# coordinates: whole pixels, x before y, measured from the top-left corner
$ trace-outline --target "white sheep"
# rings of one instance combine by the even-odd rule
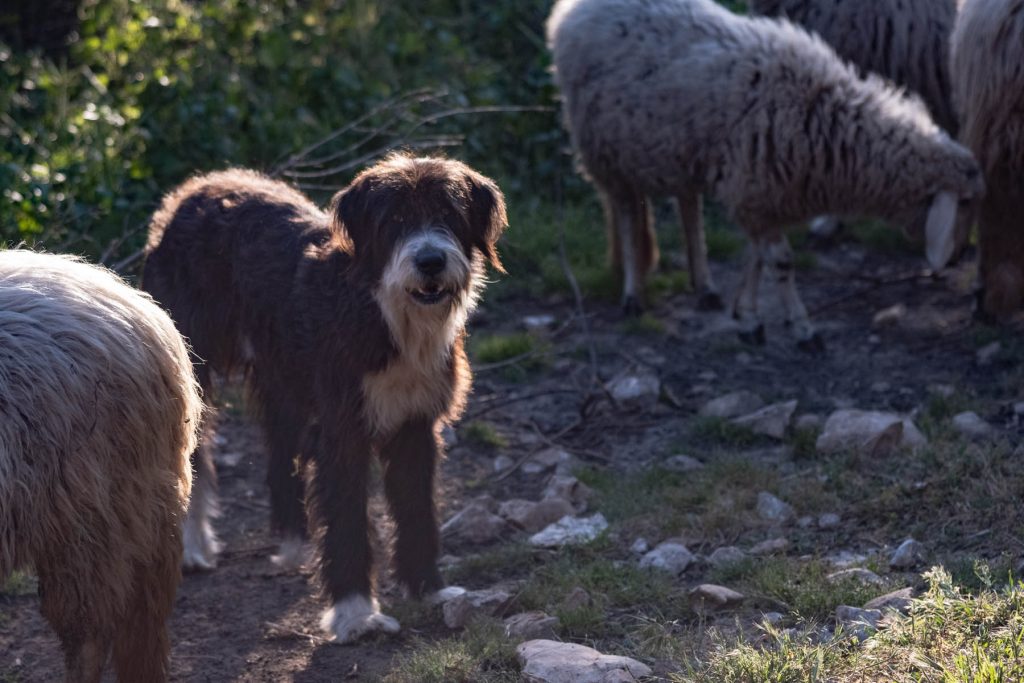
[[[98,681],[109,657],[120,681],[164,681],[167,677],[169,644],[166,625],[180,578],[181,539],[179,527],[187,505],[192,476],[187,456],[195,446],[202,405],[186,345],[168,316],[147,296],[126,285],[111,272],[70,258],[18,250],[0,251],[0,583],[16,569],[33,569],[40,579],[41,611],[60,637],[69,681]]]
[[[957,220],[958,202],[973,199],[984,187],[973,156],[937,126],[919,99],[906,96],[876,77],[861,78],[820,39],[783,20],[738,17],[709,0],[558,0],[547,23],[547,34],[570,133],[582,163],[608,207],[609,228],[623,254],[625,307],[637,308],[648,263],[634,246],[653,237],[642,215],[650,195],[676,195],[683,206],[698,207],[702,193],[717,198],[754,242],[734,308],[743,338],[762,341],[764,333],[756,312],[758,282],[765,262],[776,272],[787,317],[801,346],[815,350],[822,346],[795,288],[792,254],[782,228],[824,213],[883,217],[902,225],[925,223],[928,257],[934,268],[946,264],[967,224]],[[687,235],[703,234],[699,210],[683,211]]]
[[[960,119],[960,139],[977,157],[986,178],[987,191],[978,208],[980,231],[979,291],[978,295],[979,313],[989,316],[1008,316],[1024,304],[1024,140],[1024,0],[961,0],[961,7],[951,39],[951,71],[954,99]]]

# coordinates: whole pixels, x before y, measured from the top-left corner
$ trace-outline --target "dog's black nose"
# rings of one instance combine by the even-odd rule
[[[435,276],[442,272],[446,265],[446,258],[444,253],[438,249],[427,247],[417,252],[414,261],[415,265],[420,272],[427,276]]]

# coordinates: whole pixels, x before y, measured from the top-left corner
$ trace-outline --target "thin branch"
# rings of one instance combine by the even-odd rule
[[[321,178],[336,175],[352,168],[360,166],[387,153],[398,147],[406,147],[412,149],[457,146],[463,142],[462,136],[449,135],[424,138],[411,141],[403,138],[377,148],[360,156],[328,169],[313,171],[303,171],[293,170],[283,171],[282,175],[294,178]]]

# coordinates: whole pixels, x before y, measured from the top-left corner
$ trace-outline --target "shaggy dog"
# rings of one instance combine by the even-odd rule
[[[451,160],[395,155],[366,170],[333,199],[327,215],[291,187],[249,171],[231,170],[194,178],[167,196],[151,222],[143,286],[166,307],[194,348],[200,382],[209,391],[211,370],[225,375],[235,368],[245,369],[267,440],[273,529],[284,537],[277,562],[293,563],[308,527],[314,534],[321,585],[334,606],[324,615],[323,627],[348,642],[371,630],[398,631],[398,622],[380,613],[375,593],[367,487],[372,454],[378,456],[383,467],[384,490],[396,527],[394,566],[396,577],[412,596],[422,596],[444,587],[436,565],[440,542],[434,499],[435,472],[441,453],[439,429],[461,413],[471,378],[464,350],[465,323],[483,284],[485,263],[502,270],[494,245],[507,225],[503,197],[496,184],[461,163]],[[214,508],[212,463],[202,447],[196,454],[199,481],[185,529],[187,564],[212,566],[217,546],[207,520]]]
[[[42,613],[58,634],[65,657],[67,681],[98,682],[109,657],[120,682],[159,682],[167,679],[169,647],[167,625],[181,573],[182,545],[180,531],[191,487],[190,452],[195,448],[203,407],[186,344],[165,312],[111,272],[70,258],[18,250],[0,251],[0,586],[12,570],[32,567],[38,576]]]

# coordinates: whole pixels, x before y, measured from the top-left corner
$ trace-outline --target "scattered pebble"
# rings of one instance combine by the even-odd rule
[[[761,619],[762,623],[773,626],[777,626],[784,620],[785,616],[779,612],[772,611],[763,613]]]
[[[799,431],[820,430],[824,423],[824,419],[820,415],[813,413],[806,413],[797,417],[794,423],[795,429]]]
[[[583,544],[595,540],[608,526],[608,522],[600,512],[584,518],[565,517],[530,537],[529,544],[544,547],[559,547],[565,545]]]
[[[515,462],[511,457],[504,455],[499,455],[494,459],[493,464],[494,472],[498,473],[506,471],[514,466]]]
[[[515,649],[522,668],[522,678],[533,683],[624,683],[652,675],[652,668],[632,658],[603,654],[592,648],[577,644],[538,639],[522,643]]]
[[[450,628],[462,628],[476,616],[499,616],[511,601],[512,597],[508,592],[496,589],[484,589],[486,590],[467,591],[445,602],[442,607],[445,624]]]
[[[1001,351],[1001,343],[998,341],[994,341],[977,350],[976,355],[976,360],[978,365],[983,366],[990,364]]]
[[[746,427],[755,433],[764,435],[781,440],[786,434],[797,406],[797,399],[779,403],[767,406],[749,414],[733,419],[734,424]]]
[[[531,611],[510,616],[504,620],[505,632],[506,637],[514,639],[523,639],[554,638],[560,625],[559,617],[551,616],[542,611]]]
[[[573,611],[585,607],[590,604],[591,598],[588,592],[582,588],[583,587],[575,586],[563,599],[561,605],[562,610],[567,611]]]
[[[536,502],[519,499],[514,499],[501,503],[498,510],[498,514],[519,528],[531,533],[538,531],[566,516],[572,516],[575,512],[570,502],[564,499],[552,497]]]
[[[841,605],[836,608],[836,619],[838,623],[846,625],[862,624],[866,624],[876,629],[882,615],[880,611],[876,609],[864,609],[845,605]]]
[[[963,436],[973,439],[982,439],[991,436],[994,432],[994,428],[973,411],[966,411],[955,415],[952,419],[952,424],[955,430]]]
[[[476,502],[468,504],[464,509],[457,513],[441,526],[442,534],[456,536],[472,543],[485,543],[495,540],[506,530],[507,525],[504,519],[490,512],[484,504]]]
[[[913,589],[909,587],[905,587],[877,597],[871,600],[864,605],[864,609],[873,609],[883,611],[890,610],[898,612],[902,614],[908,614],[912,603],[913,595]]]
[[[819,528],[824,529],[834,529],[839,527],[841,523],[841,516],[835,513],[824,513],[819,516],[817,522]]]
[[[895,568],[904,569],[909,569],[914,567],[924,561],[926,553],[923,544],[917,541],[912,538],[908,538],[899,546],[890,558],[890,565]]]
[[[814,525],[815,521],[813,517],[808,515],[806,515],[798,518],[796,523],[799,528],[803,529],[807,529]]]
[[[659,379],[652,373],[623,374],[608,383],[606,387],[613,399],[618,403],[625,406],[650,408],[657,402],[660,395],[661,385]]]
[[[568,501],[578,513],[586,509],[588,500],[594,492],[574,476],[557,474],[552,476],[542,494],[543,498],[560,498]]]
[[[553,470],[561,474],[569,474],[576,465],[576,459],[570,453],[558,448],[548,448],[538,452],[526,460],[521,466],[520,470],[525,474],[534,475]]]
[[[640,536],[632,544],[630,549],[634,554],[641,555],[647,553],[650,548],[648,541]]]
[[[757,544],[750,549],[750,554],[754,556],[763,556],[772,555],[784,552],[790,547],[790,540],[781,537],[763,541]]]
[[[712,567],[719,568],[724,568],[738,564],[748,559],[747,554],[740,548],[733,546],[726,546],[718,548],[708,556],[707,561]]]
[[[697,459],[687,455],[679,454],[670,457],[664,461],[663,466],[667,470],[675,472],[688,472],[701,469],[706,465]]]
[[[1024,401],[1020,401],[1013,404],[1013,410],[1016,416],[1024,416]]]
[[[826,579],[831,582],[835,583],[851,579],[854,579],[866,584],[879,585],[883,584],[884,580],[874,572],[864,568],[854,567],[846,569],[840,570],[827,575]]]
[[[867,556],[862,554],[853,552],[849,550],[841,550],[830,554],[823,559],[837,569],[847,568],[867,561]]]
[[[673,541],[667,541],[660,544],[641,558],[640,563],[640,568],[651,568],[665,571],[674,575],[679,575],[697,558],[681,543]]]
[[[851,409],[840,409],[830,415],[816,443],[816,450],[821,453],[829,453],[853,450],[874,455],[885,455],[900,449],[915,450],[927,444],[927,440],[910,420],[892,413]]]
[[[906,315],[907,309],[904,304],[899,303],[879,311],[873,316],[872,323],[872,327],[880,327],[898,324]]]
[[[698,612],[705,612],[726,609],[739,605],[746,598],[741,593],[725,587],[713,584],[701,584],[689,592],[689,600],[691,607]]]
[[[538,314],[536,315],[532,315],[524,316],[522,320],[524,327],[528,330],[538,330],[550,327],[555,324],[555,316],[548,314]]]
[[[710,400],[700,409],[699,414],[704,417],[727,419],[733,418],[752,413],[765,406],[765,401],[755,393],[745,390],[741,390]]]
[[[791,506],[770,493],[762,491],[758,493],[757,508],[758,514],[762,520],[778,523],[783,523],[787,522],[793,518],[795,513]]]

